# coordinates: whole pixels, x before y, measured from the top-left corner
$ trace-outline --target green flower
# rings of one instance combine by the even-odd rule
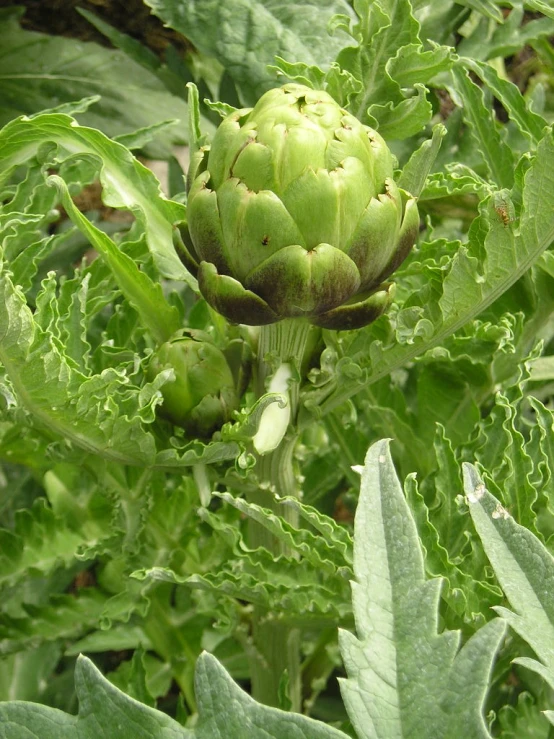
[[[181,426],[192,436],[207,437],[229,420],[233,411],[238,407],[239,402],[232,373],[224,354],[216,346],[200,337],[200,332],[189,331],[186,335],[163,344],[153,356],[148,366],[147,375],[151,380],[163,370],[170,368],[174,370],[175,380],[162,386],[161,391],[163,398],[161,413],[176,425]]]
[[[188,224],[191,245],[188,261],[197,264],[200,290],[209,304],[231,321],[258,326],[293,317],[305,317],[318,326],[339,329],[360,327],[376,319],[390,303],[392,285],[383,282],[403,261],[415,242],[420,222],[415,199],[394,184],[392,155],[380,135],[341,108],[329,95],[294,83],[265,93],[253,109],[238,110],[221,122],[208,152],[195,156],[189,175]]]

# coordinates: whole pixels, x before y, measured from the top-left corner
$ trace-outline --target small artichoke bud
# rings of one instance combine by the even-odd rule
[[[195,161],[187,204],[191,262],[197,264],[200,291],[211,306],[233,322],[258,326],[300,316],[323,328],[350,329],[366,325],[384,313],[392,298],[391,284],[385,281],[406,257],[417,239],[419,217],[415,199],[396,185],[393,176],[393,157],[381,136],[339,106],[328,93],[292,83],[265,93],[253,109],[238,110],[222,121],[201,164]]]
[[[163,398],[161,414],[176,425],[183,427],[189,435],[200,437],[208,437],[228,420],[239,404],[232,373],[223,352],[202,336],[200,332],[190,331],[185,335],[164,343],[152,357],[147,372],[149,379],[153,379],[162,370],[172,368],[175,374],[175,380],[162,386],[161,391]]]
[[[290,403],[290,396],[288,384],[292,375],[289,363],[283,363],[276,371],[269,385],[268,392],[273,393],[281,393],[287,401],[283,407],[280,403],[273,403],[266,407],[262,414],[258,430],[253,439],[253,445],[259,455],[263,455],[277,448],[281,442],[288,428],[291,414]]]

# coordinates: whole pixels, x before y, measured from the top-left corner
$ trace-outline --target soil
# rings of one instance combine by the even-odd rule
[[[111,43],[84,18],[77,12],[76,7],[80,7],[93,13],[122,32],[128,34],[148,47],[163,60],[165,50],[171,43],[181,55],[194,48],[182,35],[171,29],[164,27],[163,22],[151,14],[151,10],[140,0],[0,0],[0,7],[23,6],[27,9],[21,21],[22,28],[38,32],[75,38],[84,41],[92,41],[111,48]]]

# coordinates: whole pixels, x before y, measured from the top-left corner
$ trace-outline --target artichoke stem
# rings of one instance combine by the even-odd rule
[[[305,362],[305,355],[308,344],[309,333],[317,330],[304,318],[293,318],[283,320],[273,324],[261,326],[258,341],[258,353],[256,384],[258,396],[263,395],[267,390],[266,385],[268,378],[277,368],[280,364],[289,363],[296,367],[299,382],[291,382],[291,422],[294,423],[298,407],[299,388]]]
[[[284,519],[293,526],[298,527],[298,517],[296,513],[276,500],[274,495],[300,497],[299,483],[294,468],[294,451],[298,435],[294,426],[298,409],[299,393],[311,326],[305,319],[288,319],[275,324],[261,327],[258,346],[258,357],[256,383],[259,396],[266,392],[267,379],[284,363],[289,363],[296,369],[290,382],[291,419],[288,431],[279,446],[271,452],[258,457],[257,472],[260,488],[247,494],[249,501],[269,509]],[[302,703],[300,666],[300,631],[276,620],[282,614],[270,613],[260,607],[255,607],[253,615],[252,634],[257,656],[251,660],[252,695],[257,701],[274,706],[279,706],[279,686],[285,669],[288,676],[288,692],[291,703],[291,710],[300,712]],[[276,557],[292,555],[286,546],[256,521],[250,520],[248,526],[249,543],[252,548],[264,547]]]

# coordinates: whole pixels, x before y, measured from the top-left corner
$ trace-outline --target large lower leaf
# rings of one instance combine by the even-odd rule
[[[217,59],[241,90],[244,103],[253,105],[261,94],[278,84],[277,76],[266,68],[274,62],[277,55],[291,62],[302,61],[324,67],[331,63],[345,42],[345,34],[340,31],[331,36],[327,31],[328,24],[335,13],[352,17],[352,10],[345,0],[305,0],[295,3],[283,3],[278,0],[239,0],[191,2],[184,0],[147,0],[146,4],[168,25],[181,33],[192,42],[198,50]]]
[[[464,486],[473,521],[497,577],[514,611],[499,607],[495,609],[533,649],[539,659],[521,658],[515,661],[540,674],[554,690],[554,558],[538,538],[527,529],[517,523],[506,508],[491,494],[487,491],[475,468],[469,464],[464,464]]]
[[[361,491],[355,521],[353,603],[358,638],[346,631],[340,631],[340,645],[348,676],[341,684],[341,691],[351,720],[360,739],[459,739],[461,726],[466,739],[490,737],[482,711],[493,659],[506,627],[499,618],[490,622],[480,630],[460,649],[460,633],[453,631],[438,632],[438,610],[441,580],[425,580],[423,554],[415,524],[394,469],[387,441],[381,441],[369,448],[363,469]]]
[[[183,99],[169,93],[162,82],[150,71],[146,70],[122,52],[91,43],[22,30],[17,21],[22,9],[7,8],[0,11],[0,126],[23,114],[28,115],[88,96],[100,95],[98,102],[80,117],[85,125],[99,128],[110,136],[125,134],[160,122],[165,119],[179,119],[184,123],[187,118],[187,106]],[[184,143],[183,132],[185,128],[183,124],[163,131],[149,147],[149,155],[156,157],[170,156],[173,143]]]
[[[199,713],[199,719],[194,729],[186,729],[166,715],[127,696],[104,678],[91,661],[84,657],[78,659],[75,674],[76,691],[79,699],[79,713],[76,717],[48,707],[22,701],[0,703],[0,739],[98,739],[103,736],[112,739],[240,739],[249,739],[346,739],[346,735],[318,721],[299,715],[260,705],[238,687],[215,658],[205,652],[198,660],[195,679]]]

